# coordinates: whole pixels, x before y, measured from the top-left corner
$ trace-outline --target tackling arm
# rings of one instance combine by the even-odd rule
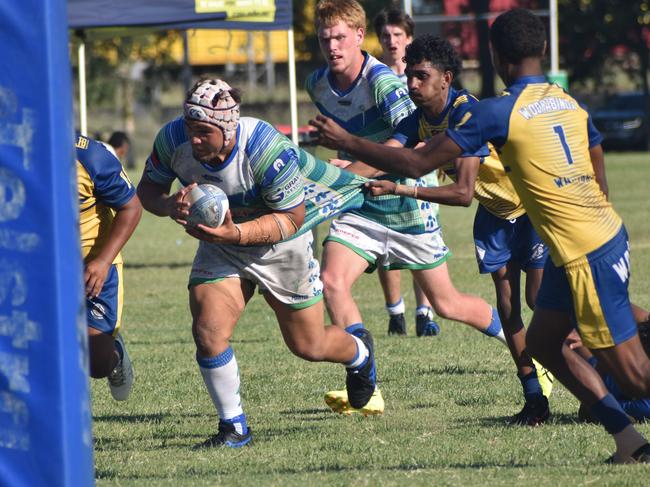
[[[394,194],[412,197],[416,197],[421,200],[429,201],[452,206],[470,206],[474,195],[474,187],[480,163],[480,159],[476,157],[457,158],[455,163],[457,179],[454,183],[437,187],[413,187],[396,184],[389,181],[371,181],[366,184],[374,196],[385,194]]]
[[[315,119],[308,122],[319,131],[318,143],[328,148],[342,150],[352,154],[359,159],[376,168],[392,174],[415,178],[420,177],[431,172],[447,162],[460,156],[462,152],[461,148],[444,134],[438,134],[421,147],[413,149],[390,147],[372,142],[350,134],[329,118],[319,115]]]

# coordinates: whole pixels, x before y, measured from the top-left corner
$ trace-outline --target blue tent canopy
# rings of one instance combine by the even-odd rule
[[[68,0],[68,26],[72,29],[82,29],[116,27],[154,27],[174,29],[208,28],[213,29],[271,30],[287,30],[291,28],[292,20],[291,0],[257,0],[252,7],[250,0],[81,0]]]

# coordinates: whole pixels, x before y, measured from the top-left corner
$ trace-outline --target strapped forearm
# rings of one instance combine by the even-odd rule
[[[239,239],[238,244],[243,245],[267,245],[276,243],[287,239],[295,234],[299,228],[290,214],[286,213],[271,213],[247,222],[235,225],[239,233]]]
[[[394,192],[395,195],[409,197],[417,199],[418,195],[418,186],[411,186],[399,184],[396,184]]]

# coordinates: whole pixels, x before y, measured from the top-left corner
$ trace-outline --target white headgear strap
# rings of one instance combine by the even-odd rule
[[[233,89],[225,82],[218,79],[210,79],[199,83],[194,90],[187,98],[184,104],[184,114],[187,118],[208,123],[215,125],[221,129],[224,135],[224,146],[227,146],[235,135],[237,128],[240,114],[239,103],[235,101],[230,92]]]

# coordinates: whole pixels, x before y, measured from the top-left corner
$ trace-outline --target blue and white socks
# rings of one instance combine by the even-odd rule
[[[385,305],[386,310],[390,316],[400,315],[405,313],[405,305],[402,297],[400,297],[399,301],[393,304],[387,303]]]
[[[225,351],[218,355],[210,358],[200,357],[197,352],[196,358],[202,377],[219,416],[221,422],[231,423],[239,434],[246,434],[248,429],[241,402],[240,391],[240,380],[237,362],[234,355],[233,349],[229,346]]]
[[[481,330],[481,332],[490,337],[496,338],[504,344],[508,344],[507,343],[505,336],[503,332],[501,322],[497,311],[495,308],[491,308],[492,312],[492,316],[490,324],[486,329]]]
[[[346,326],[345,331],[350,334],[356,343],[357,349],[355,356],[351,361],[344,363],[345,368],[356,369],[363,367],[367,362],[369,358],[369,351],[363,342],[358,338],[357,333],[365,328],[362,322]]]

